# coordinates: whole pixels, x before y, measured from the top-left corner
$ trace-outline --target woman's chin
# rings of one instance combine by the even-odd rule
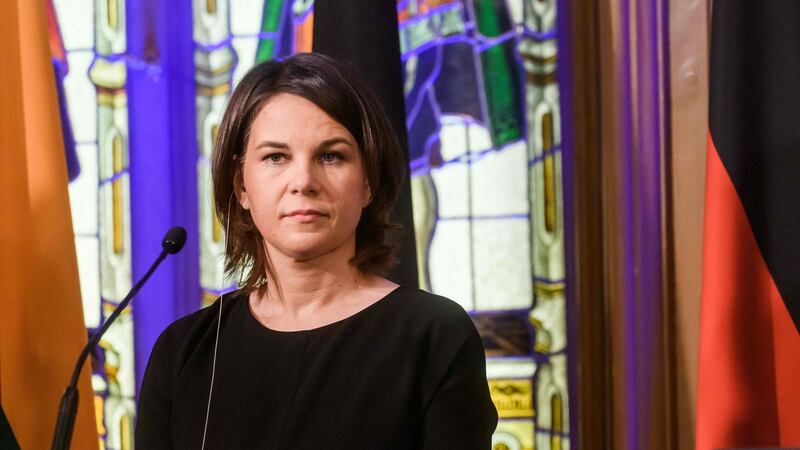
[[[279,246],[275,246],[278,251],[296,262],[307,262],[328,254],[334,251],[340,247],[341,243],[332,242],[328,239],[310,239],[312,236],[307,236],[303,239],[297,239]]]
[[[299,263],[304,263],[312,261],[327,253],[318,249],[312,248],[306,249],[296,249],[286,253],[294,262]]]

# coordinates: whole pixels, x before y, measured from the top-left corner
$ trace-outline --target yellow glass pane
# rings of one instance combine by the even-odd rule
[[[108,26],[113,30],[116,30],[119,25],[119,7],[118,0],[107,0],[107,18],[106,16]]]
[[[553,154],[546,154],[543,164],[544,178],[544,198],[545,228],[549,233],[553,233],[556,228],[556,197],[555,160]],[[548,112],[542,116],[542,131],[543,151],[548,152],[553,148],[553,122],[552,113]]]
[[[123,180],[117,177],[112,183],[112,212],[113,252],[118,255],[122,254],[124,250],[124,215]],[[123,169],[123,154],[121,137],[117,135],[113,138],[112,143],[113,172],[116,177]]]
[[[499,418],[511,418],[534,417],[532,389],[532,381],[529,379],[494,379],[489,381],[490,393],[493,402],[498,412]]]

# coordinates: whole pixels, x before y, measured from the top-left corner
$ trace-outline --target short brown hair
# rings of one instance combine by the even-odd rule
[[[356,230],[356,253],[351,262],[363,273],[382,274],[394,263],[399,226],[390,222],[390,211],[398,195],[405,170],[405,160],[398,140],[384,111],[375,97],[349,68],[324,55],[309,53],[303,53],[281,60],[268,61],[254,66],[243,78],[232,93],[221,123],[215,144],[212,166],[215,210],[227,234],[225,271],[229,274],[250,268],[241,287],[246,290],[265,289],[269,276],[274,277],[261,235],[255,226],[249,213],[234,198],[243,180],[240,165],[243,161],[251,126],[257,115],[270,99],[280,93],[292,94],[309,100],[348,130],[356,140],[362,159],[364,173],[371,191],[371,202],[363,211]]]

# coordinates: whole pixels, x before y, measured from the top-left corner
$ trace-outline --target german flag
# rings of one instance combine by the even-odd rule
[[[698,392],[697,449],[800,446],[800,222],[800,2],[792,0],[773,0],[762,2],[727,0],[713,3],[711,33],[710,78],[710,132],[708,137],[700,359]]]

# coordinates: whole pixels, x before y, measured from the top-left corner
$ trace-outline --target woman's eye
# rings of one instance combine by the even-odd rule
[[[272,163],[280,163],[285,161],[286,157],[286,155],[281,153],[272,153],[267,155],[266,155],[264,159]]]
[[[331,163],[336,162],[342,159],[343,159],[343,155],[339,152],[332,151],[328,151],[321,154],[320,158],[322,162],[327,163]]]

